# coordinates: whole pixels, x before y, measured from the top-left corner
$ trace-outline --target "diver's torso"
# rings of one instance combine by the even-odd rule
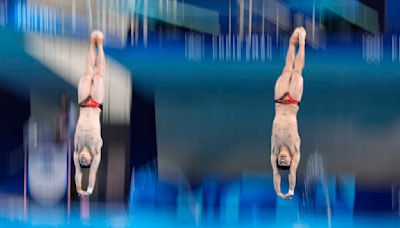
[[[97,146],[102,143],[101,133],[100,116],[100,109],[96,108],[80,108],[80,112],[76,128],[75,135],[75,143],[80,149],[84,145],[88,146],[92,151],[93,147]]]
[[[291,105],[280,104],[276,104],[276,110],[275,117],[273,123],[271,140],[272,148],[279,151],[279,147],[282,145],[292,148],[300,144],[300,137],[298,131],[297,113],[299,109],[297,105],[289,104]],[[293,153],[293,151],[290,152]]]

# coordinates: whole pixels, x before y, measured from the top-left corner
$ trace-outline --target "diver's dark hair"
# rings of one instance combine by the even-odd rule
[[[277,161],[277,168],[280,170],[290,170],[290,166],[282,166],[278,164],[278,159]]]
[[[90,165],[92,164],[86,165],[82,165],[79,163],[81,168],[90,168]]]

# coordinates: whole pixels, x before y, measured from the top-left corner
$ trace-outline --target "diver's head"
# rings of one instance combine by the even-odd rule
[[[277,165],[279,169],[284,170],[289,170],[290,168],[292,158],[290,154],[289,148],[286,146],[282,145],[279,150],[279,154],[277,160]]]
[[[89,148],[87,146],[83,146],[82,149],[79,154],[79,162],[82,167],[86,167],[90,166],[92,158],[91,153],[90,155]]]

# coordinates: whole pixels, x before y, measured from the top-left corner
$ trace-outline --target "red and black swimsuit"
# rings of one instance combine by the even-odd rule
[[[102,104],[101,104],[96,101],[89,95],[88,97],[81,102],[79,103],[79,107],[98,108],[102,110]]]
[[[290,92],[286,92],[283,96],[276,100],[275,101],[276,103],[285,104],[291,104],[300,105],[300,102],[294,99],[289,93]]]

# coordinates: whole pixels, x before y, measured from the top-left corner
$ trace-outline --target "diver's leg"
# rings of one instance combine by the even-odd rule
[[[306,31],[301,26],[301,29],[299,33],[299,46],[295,61],[295,63],[292,76],[290,81],[289,88],[289,92],[293,98],[299,101],[301,100],[303,93],[303,82],[302,71],[304,67],[305,63],[305,43]]]
[[[95,38],[92,32],[92,35],[90,41],[89,48],[87,56],[86,65],[85,71],[83,76],[80,78],[78,86],[78,102],[82,102],[85,99],[90,95],[91,86],[94,73],[95,57],[96,53],[95,46]]]
[[[290,39],[288,48],[287,53],[285,65],[283,69],[283,71],[279,78],[277,80],[275,86],[275,100],[280,98],[281,97],[287,92],[289,91],[289,85],[294,65],[295,61],[295,47],[298,42],[298,35],[300,31],[297,27],[293,33]]]
[[[93,82],[90,93],[93,99],[99,103],[103,103],[105,90],[104,87],[104,77],[106,66],[105,54],[103,48],[103,34],[99,31],[97,31],[97,42],[98,54],[96,60],[96,68],[94,73]]]

